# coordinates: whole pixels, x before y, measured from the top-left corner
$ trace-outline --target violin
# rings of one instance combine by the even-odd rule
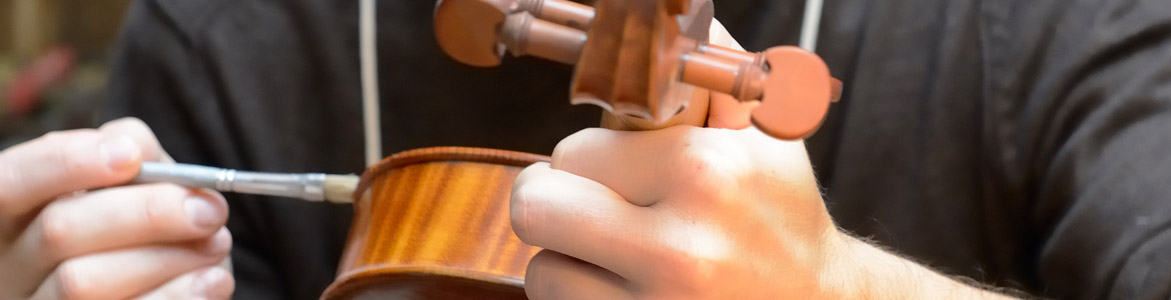
[[[354,218],[335,282],[327,290],[321,299],[524,299],[523,282],[527,263],[540,249],[524,244],[512,231],[509,215],[509,199],[512,181],[522,169],[534,163],[549,161],[547,156],[501,150],[457,147],[440,147],[411,150],[392,155],[365,171],[355,192]]]
[[[438,0],[433,21],[437,42],[451,58],[471,66],[488,67],[501,64],[503,54],[529,55],[576,66],[569,93],[570,104],[594,104],[604,108],[602,127],[621,130],[649,130],[681,124],[704,126],[707,113],[707,98],[692,97],[697,88],[728,94],[742,101],[762,101],[751,115],[752,124],[765,133],[779,139],[802,139],[818,129],[831,103],[839,97],[841,86],[818,56],[796,47],[780,46],[756,54],[706,43],[714,12],[711,0],[597,0],[593,7],[565,0]],[[325,299],[524,299],[524,274],[529,261],[540,249],[521,242],[510,228],[509,201],[513,179],[524,167],[550,159],[546,156],[501,150],[457,147],[412,149],[386,158],[365,171],[353,195],[355,215],[335,281],[320,298]]]

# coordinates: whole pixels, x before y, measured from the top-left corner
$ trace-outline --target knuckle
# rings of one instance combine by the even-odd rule
[[[13,193],[12,191],[23,184],[21,180],[22,177],[15,173],[17,172],[1,160],[0,161],[0,217],[6,218],[13,216],[12,209],[14,202],[19,201]]]
[[[545,212],[541,209],[545,200],[543,196],[541,184],[537,181],[529,181],[523,184],[515,185],[510,206],[510,220],[515,234],[523,241],[534,243],[540,243],[539,238],[540,233],[539,231],[543,226],[543,221]]]
[[[662,274],[671,285],[683,290],[693,291],[709,285],[715,280],[719,280],[719,273],[715,270],[718,263],[712,260],[693,257],[680,253],[676,253],[668,255],[661,256],[656,267],[660,270],[668,270]]]
[[[551,164],[556,167],[561,165],[562,161],[567,157],[572,157],[573,153],[578,146],[579,143],[576,140],[572,139],[577,133],[568,137],[558,142],[553,151],[551,155]]]
[[[33,142],[47,143],[51,144],[55,143],[59,143],[63,141],[67,140],[77,132],[59,131],[55,131],[46,133]]]
[[[155,184],[141,191],[137,196],[141,198],[143,204],[136,209],[137,213],[132,224],[139,224],[145,228],[159,229],[177,227],[170,225],[186,218],[183,214],[182,199],[189,194],[188,190],[180,186],[173,184]]]
[[[100,126],[100,130],[109,130],[118,132],[135,131],[141,131],[145,130],[149,131],[149,126],[145,122],[138,118],[134,117],[126,117],[110,121]]]
[[[74,217],[70,211],[61,205],[55,203],[48,206],[41,214],[38,219],[38,225],[40,228],[40,249],[47,255],[53,258],[59,258],[65,255],[69,252],[69,242],[73,240],[72,233],[76,222]]]
[[[190,189],[174,183],[157,183],[153,184],[150,184],[145,192],[151,197],[169,199],[176,199],[181,198],[190,194]]]
[[[705,286],[709,283],[719,279],[716,274],[720,274],[713,271],[718,263],[708,259],[702,259],[692,257],[681,261],[681,267],[689,271],[685,273],[678,273],[681,277],[681,282],[683,286],[698,289]]]
[[[576,141],[591,140],[606,134],[610,130],[594,127],[586,128],[578,131],[566,138],[565,140]]]
[[[91,130],[80,130],[72,132],[57,132],[46,134],[44,141],[48,144],[53,145],[52,150],[48,158],[56,162],[64,173],[61,175],[73,175],[94,173],[90,171],[98,163],[87,155],[94,149],[82,148],[79,141],[86,140],[95,141],[101,138],[98,132]]]
[[[683,236],[664,236],[655,241],[651,241],[652,245],[646,248],[646,252],[641,256],[650,258],[647,269],[656,270],[667,270],[661,274],[664,281],[685,290],[698,290],[710,285],[710,282],[721,280],[721,276],[727,275],[730,268],[735,268],[737,263],[734,256],[730,255],[732,246],[722,231],[701,229],[675,228],[687,234]]]
[[[229,299],[235,289],[235,279],[229,271],[219,267],[213,267],[211,270],[207,271],[202,275],[204,280],[210,281],[209,285],[204,288],[204,292],[209,296],[209,299]]]
[[[713,181],[722,181],[715,184],[722,185],[726,183],[724,179],[738,176],[742,168],[735,160],[735,158],[714,147],[697,147],[685,152],[680,160],[680,165],[688,169],[684,172],[678,172],[677,174],[683,175],[688,182],[701,183],[716,183]]]
[[[94,295],[96,286],[92,282],[84,268],[78,262],[70,260],[63,263],[57,268],[57,274],[54,280],[56,280],[57,294],[61,299],[75,300],[78,299],[92,299]]]
[[[677,180],[690,183],[688,193],[703,198],[720,198],[719,196],[735,192],[743,177],[752,176],[753,166],[745,152],[735,139],[717,134],[698,133],[689,138],[688,145],[677,161],[681,172],[674,172]]]
[[[668,270],[672,272],[681,269],[678,267],[682,264],[677,260],[679,256],[677,251],[672,251],[660,245],[654,245],[653,242],[647,241],[640,241],[640,245],[636,248],[640,251],[638,255],[648,258],[645,262],[647,267],[657,270]]]
[[[510,222],[514,232],[522,241],[531,240],[529,221],[529,214],[531,199],[531,188],[528,188],[526,184],[515,184],[511,193],[510,210]]]
[[[76,129],[78,130],[60,131],[49,132],[29,143],[45,144],[55,146],[54,148],[61,149],[68,145],[75,143],[76,140],[81,139],[94,139],[99,138],[101,134],[97,130],[91,129]]]
[[[718,172],[723,171],[728,167],[721,153],[717,150],[710,147],[705,147],[701,146],[690,149],[684,153],[682,159],[683,166],[694,169],[698,172],[689,172],[685,174],[698,175],[707,175],[707,172]]]
[[[556,289],[551,285],[556,284],[557,280],[553,280],[550,270],[557,263],[556,259],[558,254],[548,250],[542,250],[532,257],[526,269],[525,287],[526,295],[531,299],[555,299],[551,292]]]
[[[91,161],[76,158],[76,155],[67,151],[57,151],[58,161],[65,176],[90,173],[89,170],[92,165]]]
[[[587,128],[574,133],[558,142],[554,149],[552,156],[554,162],[554,166],[559,165],[557,162],[566,157],[570,157],[584,146],[589,144],[592,141],[598,140],[600,136],[607,134],[608,130],[599,128]]]
[[[100,138],[100,134],[90,129],[80,129],[78,130],[49,132],[31,141],[17,145],[0,153],[0,216],[11,217],[18,212],[14,211],[27,199],[19,199],[29,192],[33,185],[47,184],[47,180],[65,181],[71,176],[88,173],[97,163],[87,157],[92,150],[82,147],[84,141],[92,141]],[[55,178],[31,178],[26,174],[33,171],[43,174],[54,174]],[[48,168],[54,172],[46,172],[39,170]]]
[[[514,190],[518,187],[523,185],[533,178],[540,170],[545,164],[538,162],[527,167],[521,170],[516,176],[512,189]]]
[[[157,137],[147,124],[143,121],[139,119],[131,117],[127,117],[106,123],[99,128],[100,131],[112,136],[124,136],[129,138],[141,149],[144,160],[164,160],[169,159],[161,148]]]

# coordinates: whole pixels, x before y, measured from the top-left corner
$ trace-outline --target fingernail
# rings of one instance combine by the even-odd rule
[[[231,250],[232,242],[232,238],[227,228],[222,226],[215,234],[213,238],[208,247],[210,253],[226,253]]]
[[[214,267],[198,275],[197,275],[193,283],[192,292],[196,298],[217,299],[228,296],[230,296],[230,291],[224,291],[225,288],[220,287],[221,283],[226,280],[229,275],[227,271],[218,267]]]
[[[117,169],[121,169],[130,166],[140,158],[141,151],[136,143],[126,136],[115,136],[117,137],[108,138],[103,141],[100,146],[100,150],[110,168]]]
[[[185,209],[190,221],[199,228],[217,228],[221,226],[221,217],[218,209],[206,199],[198,197],[190,197],[185,200]]]

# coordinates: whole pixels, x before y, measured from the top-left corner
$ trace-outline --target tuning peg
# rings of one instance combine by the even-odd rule
[[[488,0],[439,0],[437,4],[434,17],[434,28],[436,37],[440,47],[454,59],[469,65],[485,67],[498,65],[505,48],[499,44],[498,24],[503,23],[509,13],[510,1]]]
[[[533,3],[559,3],[564,1],[527,1],[518,2],[502,0],[442,0],[437,3],[434,22],[436,38],[441,48],[452,58],[465,64],[482,67],[489,67],[499,65],[506,50],[516,55],[531,55],[569,64],[575,64],[586,38],[586,33],[581,30],[534,17],[530,12],[519,9],[523,7],[538,10],[550,15],[550,6],[537,5]],[[565,13],[565,5],[557,4],[555,11],[562,21],[569,20],[563,17],[574,14]],[[532,7],[519,4],[536,5]],[[593,10],[589,10],[591,19]]]
[[[593,7],[566,0],[517,0],[514,10],[524,11],[528,12],[538,19],[545,20],[557,24],[566,26],[584,31],[588,31],[595,15]]]
[[[750,53],[716,46],[702,45],[697,50],[681,57],[679,81],[731,95],[741,101],[761,100],[761,104],[751,112],[751,122],[764,133],[779,139],[790,140],[804,138],[816,131],[824,119],[830,103],[840,96],[841,83],[829,75],[828,67],[817,55],[797,47],[787,46],[775,47],[758,54]]]
[[[763,84],[763,93],[760,105],[751,112],[751,120],[754,126],[770,136],[787,140],[804,138],[812,134],[819,128],[826,116],[830,103],[834,98],[835,91],[834,80],[830,75],[828,68],[818,55],[797,47],[782,46],[768,49],[763,54],[768,64],[772,67]]]

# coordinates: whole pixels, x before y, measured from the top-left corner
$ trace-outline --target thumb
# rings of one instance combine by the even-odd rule
[[[712,128],[743,129],[751,126],[750,116],[750,112],[761,103],[758,101],[746,101],[742,102],[729,95],[712,91],[711,92],[707,126]],[[709,43],[739,50],[745,49],[736,41],[722,24],[717,20],[713,20],[710,30],[709,37]]]
[[[164,150],[153,132],[146,123],[137,118],[127,117],[108,122],[99,127],[99,131],[108,134],[117,134],[129,137],[141,147],[143,161],[151,161],[158,162],[173,163],[174,161]]]
[[[751,127],[751,111],[759,105],[760,101],[754,100],[742,102],[729,95],[716,92],[711,92],[710,106],[709,106],[707,126],[713,128],[736,129],[742,129]]]

